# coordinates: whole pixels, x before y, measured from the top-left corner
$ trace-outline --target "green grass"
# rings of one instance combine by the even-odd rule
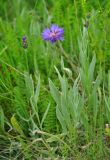
[[[0,59],[0,160],[17,160],[21,159],[26,160],[46,159],[57,160],[109,160],[110,154],[109,148],[110,146],[110,94],[110,59],[110,4],[109,0],[102,1],[98,0],[87,1],[85,0],[40,0],[42,1],[34,0],[25,1],[19,0],[5,1],[1,0],[0,3]],[[52,24],[57,24],[65,29],[64,42],[58,42],[54,44],[49,43],[42,40],[41,34],[44,28],[49,26]],[[27,35],[28,48],[24,49],[22,45],[22,37]]]

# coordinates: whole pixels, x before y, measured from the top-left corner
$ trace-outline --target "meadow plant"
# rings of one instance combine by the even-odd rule
[[[110,160],[109,142],[110,138],[110,62],[110,30],[109,26],[110,22],[109,14],[110,2],[107,0],[103,1],[67,0],[60,0],[56,1],[52,0],[43,0],[39,1],[35,0],[24,1],[20,0],[5,1],[1,0],[0,3],[0,61],[0,160],[15,160],[19,159],[28,160],[56,160],[101,160]]]

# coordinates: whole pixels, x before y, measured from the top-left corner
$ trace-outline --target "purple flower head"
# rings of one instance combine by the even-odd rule
[[[58,25],[51,25],[50,29],[48,28],[44,29],[44,31],[42,33],[42,37],[45,41],[49,41],[53,43],[54,43],[58,40],[59,40],[63,41],[64,39],[63,35],[64,37],[64,29],[59,27]]]
[[[27,40],[27,37],[25,36],[23,36],[22,39],[23,42]]]
[[[28,46],[27,42],[27,38],[28,37],[24,36],[22,38],[22,45],[24,49],[25,47],[25,50]]]

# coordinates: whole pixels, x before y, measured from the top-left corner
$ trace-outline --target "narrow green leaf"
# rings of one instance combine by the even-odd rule
[[[93,81],[94,73],[95,66],[96,62],[96,55],[94,55],[90,64],[88,72],[88,75],[91,82]]]
[[[1,106],[0,107],[0,130],[4,132],[5,131],[4,128],[4,122],[5,124],[4,119],[4,113]]]
[[[44,120],[45,120],[48,113],[50,107],[50,103],[49,103],[46,109],[46,111],[45,111],[41,121],[41,125],[40,125],[42,129],[42,124],[43,126]]]
[[[49,78],[49,83],[50,91],[55,101],[59,106],[60,104],[60,94],[58,90],[50,79]]]
[[[22,129],[19,124],[17,120],[14,115],[11,117],[11,123],[13,127],[20,135],[25,136]]]
[[[56,114],[59,121],[62,127],[63,132],[66,133],[67,132],[67,128],[66,124],[64,120],[64,117],[63,117],[61,112],[60,111],[58,105],[56,107]]]

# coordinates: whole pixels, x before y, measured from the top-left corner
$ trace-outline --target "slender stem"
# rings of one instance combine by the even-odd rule
[[[28,61],[27,50],[25,50],[25,54],[26,66],[27,71],[29,71]]]
[[[78,73],[78,68],[72,61],[68,55],[63,48],[60,42],[58,42],[59,46],[60,49],[62,54],[67,60],[73,71],[74,69],[75,73],[79,74]]]

